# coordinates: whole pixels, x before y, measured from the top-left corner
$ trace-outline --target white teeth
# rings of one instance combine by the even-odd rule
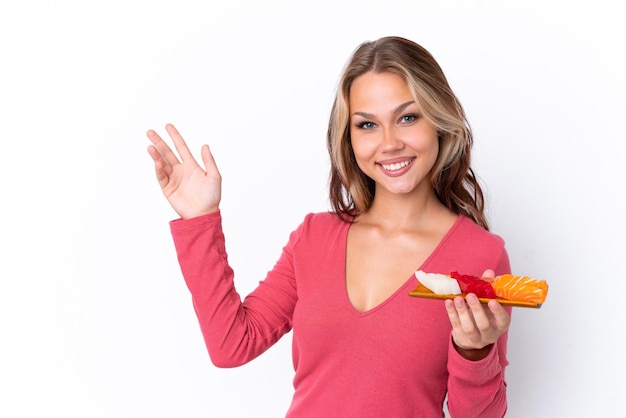
[[[385,170],[390,171],[395,171],[400,169],[410,164],[410,160],[407,160],[399,163],[389,164],[382,164],[382,166]]]

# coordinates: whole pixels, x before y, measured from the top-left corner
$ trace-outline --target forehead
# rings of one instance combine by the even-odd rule
[[[368,72],[356,78],[351,86],[349,94],[349,105],[352,112],[378,109],[381,110],[395,108],[398,104],[415,100],[408,85],[401,77],[396,74],[388,72],[379,73],[373,72]]]

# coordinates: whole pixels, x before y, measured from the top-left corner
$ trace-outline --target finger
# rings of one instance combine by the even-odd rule
[[[453,301],[453,306],[456,312],[459,321],[458,327],[466,334],[471,334],[476,333],[476,328],[473,317],[472,313],[468,308],[466,300],[461,297],[455,297]]]
[[[474,322],[471,310],[467,306],[466,301],[460,296],[452,300],[446,300],[446,306],[448,309],[448,313],[452,326],[452,338],[457,347],[465,349],[473,349],[483,347],[481,336]]]
[[[451,299],[447,299],[446,301],[445,299],[445,307],[449,317],[450,322],[453,328],[453,329],[461,327],[461,323],[455,306],[455,302]]]
[[[487,311],[484,306],[476,296],[476,295],[470,293],[466,297],[467,302],[470,310],[472,314],[473,320],[476,327],[481,334],[487,333],[491,329],[492,325]]]
[[[165,142],[154,130],[149,130],[146,135],[153,144],[155,148],[163,159],[163,162],[168,165],[173,166],[179,164],[180,162],[169,146]]]
[[[159,169],[164,171],[165,174],[169,177],[173,171],[173,167],[165,160],[163,156],[154,145],[148,146],[148,151],[155,163],[159,163]],[[175,162],[178,164],[178,161]]]
[[[154,161],[154,165],[156,177],[159,184],[162,189],[169,183],[169,166],[166,164],[158,150],[153,146],[148,147],[148,151]]]
[[[509,327],[510,323],[510,315],[498,301],[494,300],[489,300],[488,307],[492,314],[497,328],[502,332],[503,332]]]
[[[195,161],[191,152],[188,147],[186,143],[176,128],[171,124],[166,124],[166,130],[172,139],[175,147],[179,154],[183,162],[188,161]]]
[[[160,166],[168,176],[171,175],[172,171],[172,166],[165,160],[163,156],[154,145],[152,145],[148,147],[148,152],[152,158],[155,163],[159,162]]]
[[[221,178],[221,176],[214,158],[210,150],[209,146],[205,144],[201,149],[201,154],[205,170],[209,174]]]

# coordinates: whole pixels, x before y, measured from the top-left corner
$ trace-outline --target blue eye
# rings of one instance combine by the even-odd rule
[[[375,127],[375,125],[373,122],[369,122],[365,121],[366,122],[361,122],[356,125],[358,129],[371,129]]]
[[[402,117],[400,121],[402,123],[411,123],[415,121],[418,117],[418,115],[414,114],[407,114]]]

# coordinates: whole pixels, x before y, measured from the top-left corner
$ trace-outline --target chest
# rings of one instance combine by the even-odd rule
[[[439,241],[439,237],[417,237],[406,235],[387,237],[354,228],[347,237],[345,278],[347,295],[354,308],[361,312],[365,312],[375,307],[387,299],[409,280],[435,249]]]
[[[442,301],[412,298],[407,293],[416,286],[416,278],[405,278],[390,296],[367,311],[358,311],[347,294],[342,267],[332,272],[329,264],[318,269],[315,277],[298,286],[304,290],[294,310],[293,325],[294,359],[296,368],[322,364],[334,370],[356,367],[366,368],[370,375],[388,375],[391,369],[398,380],[409,379],[419,374],[426,382],[440,382],[446,369],[447,353],[450,331],[450,324]],[[351,371],[358,374],[358,370]]]
[[[293,315],[293,364],[299,372],[321,364],[330,369],[342,370],[351,365],[355,367],[380,368],[380,373],[388,375],[390,367],[397,367],[396,374],[406,376],[408,380],[417,373],[439,382],[444,374],[451,326],[442,302],[433,300],[414,298],[407,294],[418,284],[413,274],[418,267],[450,269],[447,259],[458,259],[457,253],[449,254],[448,246],[434,243],[430,247],[410,245],[388,245],[388,242],[373,240],[378,245],[367,245],[353,253],[350,245],[362,243],[362,237],[350,235],[343,224],[340,229],[329,231],[328,236],[305,236],[293,250],[293,266],[298,296]],[[359,292],[378,295],[366,305],[355,307],[353,296]],[[350,293],[348,286],[357,283],[355,292]],[[364,278],[360,285],[350,278]],[[358,259],[350,254],[363,254]]]

